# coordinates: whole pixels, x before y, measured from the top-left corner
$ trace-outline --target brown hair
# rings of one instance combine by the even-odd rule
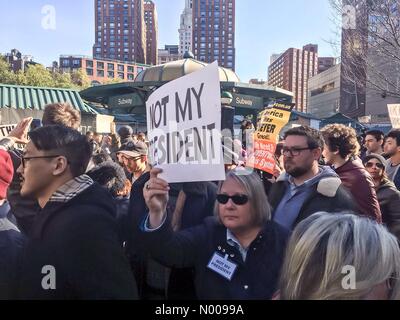
[[[340,156],[345,159],[349,156],[354,156],[358,155],[360,150],[360,146],[358,142],[356,131],[352,128],[341,124],[332,124],[328,125],[321,130],[322,135],[326,144],[329,148],[331,152],[338,151]]]
[[[74,129],[78,130],[81,123],[81,119],[80,112],[76,110],[68,103],[57,103],[53,104],[50,104],[45,107],[42,121],[44,126],[53,125],[62,125]]]

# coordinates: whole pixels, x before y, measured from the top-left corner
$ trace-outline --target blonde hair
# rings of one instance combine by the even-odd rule
[[[228,172],[226,176],[226,182],[228,179],[232,179],[235,181],[245,189],[246,194],[249,198],[249,202],[251,206],[251,212],[253,219],[254,223],[259,226],[264,225],[267,221],[271,220],[271,210],[265,190],[262,182],[260,177],[251,169],[244,168],[240,167]],[[219,219],[219,204],[220,203],[216,202],[214,212],[216,217]],[[220,193],[224,182],[220,182],[217,193],[218,194]]]
[[[389,279],[393,280],[392,289],[389,299],[399,298],[400,249],[395,237],[389,233],[385,227],[370,219],[346,213],[339,214],[317,213],[300,223],[295,229],[289,242],[281,275],[280,288],[281,300],[360,300],[366,297],[376,285],[383,283]],[[346,266],[354,266],[356,279],[355,288],[346,290],[343,286],[343,280],[348,271],[344,271]]]

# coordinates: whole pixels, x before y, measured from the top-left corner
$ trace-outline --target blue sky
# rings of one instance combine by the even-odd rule
[[[290,47],[301,48],[304,44],[315,43],[319,45],[320,56],[328,56],[335,55],[335,51],[327,41],[334,38],[334,26],[331,20],[331,10],[327,0],[236,0],[236,71],[243,82],[253,78],[259,78],[266,79],[270,55],[274,53],[279,53]],[[24,54],[30,54],[34,56],[35,60],[46,65],[51,65],[51,61],[58,60],[60,54],[73,54],[92,55],[92,46],[94,42],[94,9],[93,0],[24,0],[10,1],[0,0],[0,53],[7,53],[13,48],[17,48]],[[159,22],[159,45],[160,49],[165,44],[178,44],[179,17],[184,6],[184,0],[154,0],[157,6]],[[56,30],[43,29],[42,24],[43,17],[42,8],[47,5],[55,7],[56,17]]]

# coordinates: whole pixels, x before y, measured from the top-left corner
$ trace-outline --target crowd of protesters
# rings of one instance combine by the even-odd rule
[[[243,123],[239,139],[229,138],[223,140],[226,180],[218,182],[197,182],[169,184],[159,177],[161,170],[150,165],[146,135],[142,133],[135,134],[130,126],[124,126],[107,134],[92,132],[80,134],[80,114],[67,104],[53,104],[45,108],[42,127],[30,131],[31,118],[24,119],[0,144],[0,299],[122,299],[169,300],[206,299],[210,300],[325,299],[399,299],[400,251],[400,130],[393,130],[386,136],[380,131],[367,131],[362,146],[354,129],[340,124],[329,125],[319,131],[306,126],[286,130],[275,154],[276,168],[272,175],[245,167],[251,148],[248,137],[255,128],[250,121]],[[354,272],[354,285],[343,287],[343,269],[350,266]],[[18,144],[26,145],[23,152],[14,147]]]

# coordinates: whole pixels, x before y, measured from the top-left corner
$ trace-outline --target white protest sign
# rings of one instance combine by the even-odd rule
[[[388,108],[389,114],[393,128],[395,129],[399,129],[400,127],[400,104],[388,104]]]
[[[0,125],[0,138],[2,138],[7,137],[10,132],[18,125],[16,124],[8,124],[4,125]]]
[[[106,134],[111,133],[111,124],[114,120],[114,118],[113,116],[103,115],[96,115],[96,132]]]
[[[163,173],[159,177],[170,183],[204,181],[212,181],[225,180],[225,175],[221,139],[221,105],[219,71],[216,62],[198,71],[177,79],[162,86],[151,95],[146,103],[148,138],[150,143],[149,154],[151,164],[162,169]]]

